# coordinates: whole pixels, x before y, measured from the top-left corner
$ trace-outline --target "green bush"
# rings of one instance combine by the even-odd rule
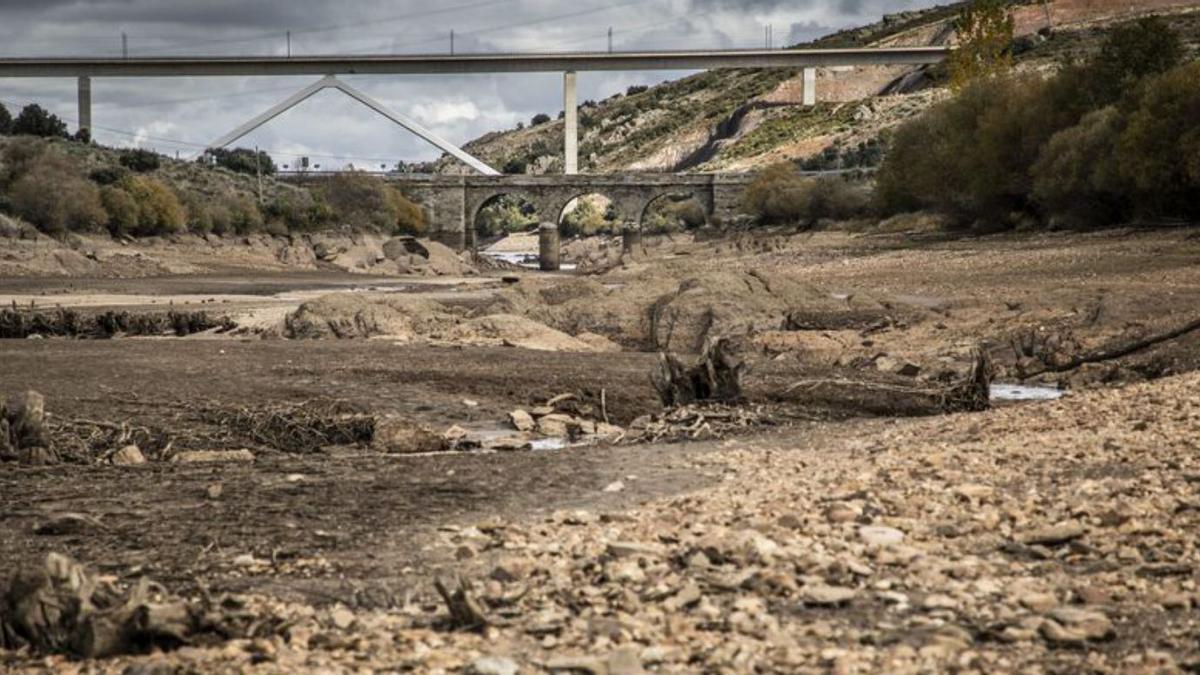
[[[260,171],[262,175],[272,175],[276,173],[277,168],[269,154],[264,151],[255,152],[253,149],[241,148],[228,149],[222,148],[208,150],[207,155],[212,157],[217,165],[238,173],[257,175]]]
[[[560,222],[559,230],[561,237],[592,236],[598,234],[618,231],[620,227],[616,213],[609,208],[604,208],[599,200],[594,196],[587,195],[577,198],[575,208],[563,215]]]
[[[403,230],[422,231],[425,225],[423,212],[419,216],[420,208],[381,179],[362,172],[344,171],[334,175],[320,188],[320,194],[342,224],[357,230],[373,230],[378,232],[391,233]]]
[[[269,224],[279,223],[285,230],[291,232],[308,232],[315,231],[327,226],[335,218],[328,205],[306,190],[289,190],[283,192],[266,206],[264,216]]]
[[[1152,77],[1180,60],[1179,40],[1163,22],[1152,18],[1114,29],[1096,56],[1086,63],[1066,66],[1059,74],[1046,80],[1038,77],[994,78],[965,87],[957,97],[938,105],[896,131],[877,177],[877,197],[882,210],[891,213],[934,208],[958,224],[1013,225],[1041,217],[1075,225],[1109,223],[1128,216],[1130,204],[1154,213],[1182,213],[1191,203],[1183,170],[1196,154],[1188,140],[1200,117],[1193,102],[1199,83],[1195,70],[1177,69],[1157,80]],[[1114,111],[1090,115],[1115,104]]]
[[[1055,134],[1045,146],[1032,170],[1034,199],[1056,223],[1074,227],[1100,226],[1119,221],[1128,215],[1128,201],[1123,194],[1112,158],[1122,125],[1121,115],[1115,107],[1109,107],[1089,114],[1077,125]]]
[[[22,173],[12,184],[9,191],[9,202],[14,212],[46,233],[57,235],[72,231],[93,231],[102,228],[108,221],[97,187],[80,174],[73,164],[65,157],[54,151],[45,151],[26,164]]]
[[[427,230],[427,222],[425,214],[421,206],[396,189],[388,186],[388,202],[395,215],[395,233],[416,236],[424,235]]]
[[[101,186],[106,186],[118,184],[127,179],[131,172],[123,166],[106,166],[94,170],[89,174],[89,178],[94,182]]]
[[[264,229],[264,218],[257,204],[252,198],[244,195],[238,195],[227,202],[226,206],[229,217],[227,231],[231,231],[239,235],[245,235],[259,232]]]
[[[808,178],[800,175],[795,165],[788,163],[780,163],[767,168],[758,174],[747,187],[743,196],[743,207],[764,224],[811,224],[821,218],[845,219],[859,217],[870,209],[870,195],[864,186],[856,186],[839,177]]]
[[[12,133],[12,127],[13,119],[10,112],[8,110],[3,104],[0,104],[0,135],[7,135]]]
[[[122,151],[119,156],[119,161],[120,165],[138,173],[143,173],[157,170],[160,166],[160,158],[158,154],[152,151],[143,149],[128,149]]]
[[[175,193],[169,186],[155,179],[145,176],[131,176],[120,184],[120,188],[129,194],[138,207],[137,227],[132,233],[138,236],[153,236],[176,233],[183,230],[187,222],[187,214]]]
[[[107,185],[100,189],[101,202],[108,216],[108,229],[113,236],[127,235],[138,232],[140,212],[137,202],[129,192],[115,185]]]
[[[1200,62],[1193,62],[1148,81],[1137,96],[1123,107],[1129,111],[1125,128],[1116,144],[1115,161],[1121,176],[1141,214],[1149,216],[1172,215],[1191,217],[1200,216]]]

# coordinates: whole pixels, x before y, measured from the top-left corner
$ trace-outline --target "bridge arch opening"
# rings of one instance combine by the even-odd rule
[[[592,192],[578,195],[568,200],[559,212],[557,220],[560,236],[564,239],[571,239],[619,233],[623,226],[621,215],[612,199],[601,193]]]
[[[539,262],[538,233],[541,217],[536,204],[519,193],[505,192],[488,197],[476,210],[470,225],[474,234],[474,250],[476,255],[528,267],[537,267]]]
[[[639,229],[646,234],[666,234],[696,230],[709,223],[708,209],[698,196],[690,190],[658,194],[645,204],[639,219]]]

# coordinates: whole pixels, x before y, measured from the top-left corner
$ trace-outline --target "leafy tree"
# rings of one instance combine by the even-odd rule
[[[1008,71],[1012,64],[1012,48],[1014,29],[1014,21],[1004,0],[971,0],[953,23],[959,41],[958,48],[949,58],[953,86],[960,88],[977,79],[991,77]]]
[[[13,120],[9,111],[3,104],[0,104],[0,135],[9,135],[12,131]]]
[[[213,158],[217,165],[238,173],[254,175],[261,171],[262,175],[275,175],[277,168],[269,154],[264,151],[255,152],[253,149],[241,148],[228,149],[224,148],[209,149],[208,154]]]
[[[122,151],[119,157],[119,163],[124,167],[136,172],[141,173],[157,170],[160,166],[160,156],[156,153],[150,150],[135,148]]]
[[[12,124],[12,133],[16,135],[27,135],[43,137],[55,137],[68,138],[67,125],[56,116],[50,113],[36,104],[31,104],[24,107]]]
[[[1091,104],[1095,109],[1115,102],[1138,81],[1145,77],[1166,72],[1181,63],[1185,50],[1179,37],[1162,18],[1151,16],[1113,29],[1089,64],[1088,72],[1084,73],[1091,88]]]
[[[1122,116],[1117,108],[1109,107],[1088,114],[1079,124],[1056,133],[1041,150],[1039,157],[1032,169],[1034,197],[1041,208],[1051,215],[1051,221],[1073,227],[1102,226],[1119,221],[1129,213],[1129,201],[1123,193],[1117,169],[1112,159],[1123,123]]]
[[[1134,193],[1135,201],[1149,214],[1200,215],[1200,62],[1193,62],[1148,81],[1134,104],[1130,104],[1127,124],[1116,144],[1115,160],[1123,180]]]

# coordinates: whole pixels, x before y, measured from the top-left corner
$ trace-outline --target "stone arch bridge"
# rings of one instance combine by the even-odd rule
[[[608,198],[617,213],[629,240],[636,239],[650,203],[667,196],[684,195],[694,197],[711,217],[730,219],[738,214],[743,190],[750,179],[748,175],[692,174],[658,174],[638,173],[601,175],[469,175],[389,174],[382,177],[423,205],[430,227],[430,237],[459,250],[473,250],[476,245],[475,231],[478,214],[489,202],[503,195],[519,197],[534,207],[539,220],[540,266],[546,270],[559,269],[559,247],[558,224],[568,204],[577,197],[597,193]],[[286,176],[285,180],[309,184],[318,183],[323,175]]]

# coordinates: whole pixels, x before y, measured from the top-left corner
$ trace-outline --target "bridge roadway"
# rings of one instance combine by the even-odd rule
[[[449,74],[656,70],[692,70],[730,68],[808,68],[845,66],[933,64],[942,61],[951,50],[948,46],[830,49],[781,49],[480,54],[273,56],[86,57],[0,58],[0,77],[134,77],[255,76],[382,74]]]

